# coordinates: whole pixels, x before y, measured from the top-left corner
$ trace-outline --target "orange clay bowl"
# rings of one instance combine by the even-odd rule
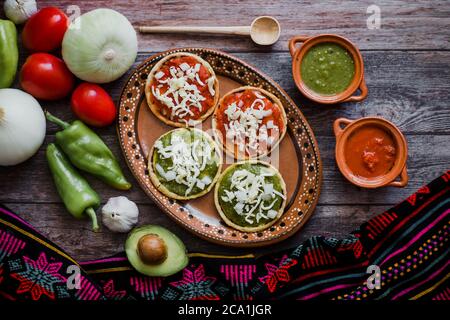
[[[293,37],[289,42],[289,48],[292,59],[292,73],[296,85],[303,95],[312,100],[318,103],[325,104],[334,104],[344,102],[358,102],[363,100],[367,97],[368,91],[364,77],[364,65],[362,57],[358,48],[349,40],[340,36],[332,34],[323,34],[314,37],[300,36]],[[300,68],[303,58],[308,50],[319,43],[324,43],[326,42],[330,42],[338,44],[347,50],[351,55],[355,64],[355,74],[353,80],[345,91],[334,95],[322,95],[313,91],[305,85],[302,79]],[[296,46],[298,43],[302,43],[301,47],[297,48]],[[359,88],[359,95],[354,95]]]
[[[367,188],[376,188],[385,186],[402,187],[406,186],[408,182],[408,177],[406,163],[408,152],[407,143],[405,137],[395,125],[389,121],[379,117],[366,117],[355,120],[351,120],[343,118],[336,119],[333,127],[336,140],[335,156],[337,164],[342,174],[352,183],[360,187]],[[347,141],[353,132],[363,126],[369,126],[377,126],[391,135],[396,146],[396,157],[394,165],[388,173],[384,175],[372,178],[365,178],[354,175],[347,165],[344,153]]]

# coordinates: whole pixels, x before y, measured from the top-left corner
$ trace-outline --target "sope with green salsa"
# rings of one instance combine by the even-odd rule
[[[355,74],[355,64],[353,58],[347,49],[336,43],[326,42],[314,45],[306,52],[301,62],[300,69],[302,79],[307,87],[316,93],[323,95],[334,95],[343,92],[350,86]]]
[[[198,197],[208,192],[214,184],[220,172],[221,164],[221,157],[217,146],[210,136],[198,129],[191,129],[181,128],[170,131],[159,138],[154,145],[152,157],[152,162],[150,168],[152,181],[157,188],[167,196],[178,199],[190,199]]]
[[[269,226],[279,218],[284,210],[286,197],[285,184],[281,176],[277,170],[268,164],[260,161],[247,161],[238,163],[226,169],[219,179],[215,196],[217,209],[227,224],[242,231],[256,231],[256,229],[263,229]]]

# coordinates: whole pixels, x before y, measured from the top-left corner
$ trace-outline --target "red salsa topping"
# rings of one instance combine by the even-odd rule
[[[252,156],[260,154],[269,149],[278,141],[285,129],[285,125],[282,113],[279,106],[274,103],[260,91],[249,89],[228,95],[223,99],[216,112],[216,118],[217,128],[221,133],[222,139],[226,139],[228,147],[231,141],[235,154],[244,154],[247,156]],[[267,135],[267,140],[263,137]]]
[[[171,59],[165,62],[159,70],[154,74],[154,78],[151,84],[151,96],[152,102],[163,116],[171,121],[183,123],[192,120],[198,120],[212,108],[214,103],[214,79],[210,79],[212,75],[206,67],[194,57],[190,56],[183,56]],[[185,104],[184,108],[179,108],[183,103],[185,99]],[[167,97],[173,103],[167,103]],[[208,86],[208,79],[213,83]],[[199,91],[192,90],[192,85]],[[186,93],[190,96],[186,99]],[[162,100],[159,96],[165,96]],[[166,93],[172,89],[173,92]],[[158,94],[155,97],[155,90]]]

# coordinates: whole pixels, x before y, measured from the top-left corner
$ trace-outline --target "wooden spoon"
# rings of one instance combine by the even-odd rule
[[[212,34],[220,34],[237,35],[250,36],[255,43],[261,45],[273,45],[279,38],[281,29],[279,23],[275,18],[268,16],[260,16],[253,20],[251,26],[241,26],[219,27],[189,26],[142,26],[138,28],[141,33],[189,33]]]

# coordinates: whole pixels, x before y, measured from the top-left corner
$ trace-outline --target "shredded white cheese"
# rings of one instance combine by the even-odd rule
[[[214,84],[215,82],[215,77],[209,77],[206,82],[207,82],[209,93],[210,91],[211,96],[215,96]]]
[[[174,181],[179,184],[185,185],[187,188],[185,192],[185,197],[189,194],[195,186],[202,190],[206,189],[212,182],[212,177],[206,176],[200,177],[203,170],[210,164],[215,162],[214,154],[215,150],[206,139],[194,136],[189,143],[184,140],[183,136],[174,132],[171,136],[171,140],[169,145],[164,147],[162,141],[158,140],[154,146],[156,151],[162,159],[171,159],[173,165],[164,170],[160,164],[156,164],[155,168],[158,174],[167,182]]]
[[[203,111],[201,102],[206,100],[206,98],[199,89],[207,85],[210,94],[213,98],[215,94],[213,85],[216,77],[212,75],[206,80],[206,84],[201,81],[199,74],[201,66],[199,63],[192,66],[184,62],[177,67],[171,66],[169,70],[171,75],[166,76],[164,72],[160,71],[155,74],[156,83],[151,87],[151,91],[154,97],[169,108],[171,112],[168,116],[172,120],[176,118],[190,125],[188,118],[194,115],[193,108],[197,108],[201,112]],[[164,86],[167,90],[163,91]]]
[[[284,194],[275,190],[273,184],[266,183],[264,178],[273,176],[274,173],[266,169],[261,169],[261,173],[257,175],[245,169],[238,169],[231,175],[231,181],[230,190],[223,190],[225,194],[221,196],[221,200],[226,203],[232,203],[236,202],[233,208],[237,214],[244,217],[245,221],[251,225],[258,223],[262,218],[267,219],[274,219],[278,213],[276,210],[272,209],[277,201],[281,198],[285,200],[286,198]],[[271,202],[267,204],[268,200]]]
[[[265,110],[266,103],[264,97],[259,92],[254,91],[256,98],[248,109],[242,110],[244,104],[244,100],[239,100],[228,105],[224,112],[228,120],[228,124],[225,124],[226,140],[228,145],[237,145],[240,153],[246,152],[250,156],[256,155],[265,151],[275,143],[279,134],[279,127],[274,124],[273,120],[269,120],[266,124],[262,124],[264,119],[272,114],[272,110]]]

